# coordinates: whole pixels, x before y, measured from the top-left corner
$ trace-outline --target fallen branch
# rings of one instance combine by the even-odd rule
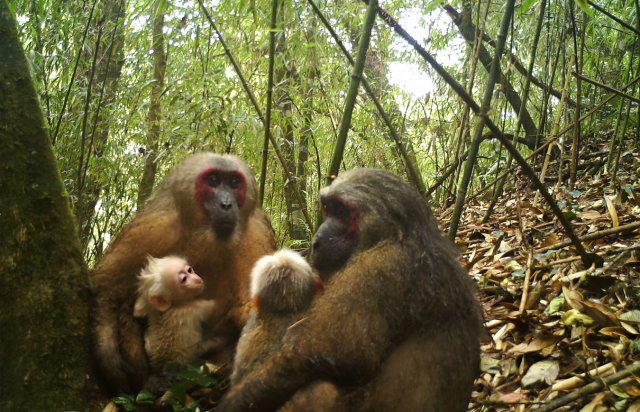
[[[620,233],[632,231],[640,227],[640,220],[629,224],[596,232],[588,234],[579,238],[581,242],[589,241]],[[552,249],[560,249],[573,244],[575,242],[569,241],[565,241],[541,248],[536,250],[535,253],[543,253]]]
[[[550,412],[560,407],[568,404],[585,396],[599,391],[608,386],[616,383],[627,377],[640,372],[640,362],[635,362],[618,372],[610,376],[603,378],[595,378],[596,380],[586,385],[580,389],[571,392],[565,395],[555,399],[549,402],[543,406],[530,412]]]
[[[585,376],[574,376],[557,382],[552,385],[551,390],[552,392],[559,391],[563,391],[572,390],[585,384]],[[615,372],[614,364],[610,362],[588,371],[584,374],[592,378],[609,376]]]
[[[550,262],[543,264],[533,266],[533,270],[537,270],[546,269],[563,264],[569,263],[580,260],[580,256],[574,256],[566,258],[560,259]],[[626,247],[610,249],[598,254],[602,255],[611,255],[620,254],[626,252],[640,249],[640,244]]]

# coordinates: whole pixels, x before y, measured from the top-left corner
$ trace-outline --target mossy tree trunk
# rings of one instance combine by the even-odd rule
[[[19,42],[14,19],[5,0],[0,0],[0,110],[0,231],[2,238],[0,245],[0,330],[2,334],[0,346],[0,407],[1,411],[97,410],[96,388],[92,379],[89,334],[89,293],[88,276],[67,194],[62,184],[24,54]]]

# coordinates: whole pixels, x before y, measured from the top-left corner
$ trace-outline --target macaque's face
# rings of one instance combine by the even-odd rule
[[[176,259],[168,262],[163,273],[164,283],[171,292],[173,300],[177,302],[189,300],[193,299],[203,292],[205,286],[201,277],[197,275],[191,266],[185,261],[181,259]]]
[[[196,202],[199,203],[212,222],[214,231],[220,238],[225,239],[231,236],[240,220],[240,211],[245,202],[247,191],[247,181],[245,176],[239,169],[227,170],[219,168],[210,167],[201,172],[197,177],[195,190]]]

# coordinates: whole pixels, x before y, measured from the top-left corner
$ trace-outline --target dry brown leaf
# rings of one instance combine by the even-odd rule
[[[606,217],[605,216],[605,215],[597,211],[593,210],[587,210],[589,211],[578,212],[577,215],[580,219],[587,221],[593,221],[600,220]]]
[[[606,392],[600,392],[586,405],[581,409],[580,408],[580,412],[605,412],[609,410],[602,405],[603,401],[610,395]]]
[[[600,303],[588,300],[584,300],[583,296],[575,290],[571,290],[564,286],[563,287],[563,295],[564,293],[566,303],[574,309],[591,318],[597,325],[602,327],[613,326],[619,326],[620,324],[616,315],[606,306]]]
[[[556,233],[552,232],[548,234],[547,234],[544,239],[540,247],[547,247],[555,244],[560,242],[560,240]]]
[[[522,377],[521,382],[524,387],[532,386],[537,383],[545,383],[550,386],[556,379],[559,373],[559,365],[557,361],[553,359],[546,359],[535,363],[529,368],[526,374]]]
[[[640,400],[636,400],[633,404],[631,404],[627,410],[627,412],[640,412]]]
[[[498,398],[500,402],[503,402],[508,404],[517,403],[524,401],[527,399],[526,395],[522,393],[518,392],[510,392],[512,393],[505,394],[501,394]]]
[[[119,409],[115,404],[113,401],[110,401],[105,407],[102,412],[118,412],[119,410]]]
[[[621,322],[621,326],[628,332],[635,335],[639,334],[637,327],[634,326],[626,322]]]
[[[509,349],[508,353],[522,354],[538,352],[547,347],[554,345],[563,338],[560,336],[547,335],[545,336],[541,336],[534,338],[531,342],[527,343],[521,343]]]
[[[619,338],[626,337],[625,329],[622,327],[603,327],[597,332],[605,336]]]

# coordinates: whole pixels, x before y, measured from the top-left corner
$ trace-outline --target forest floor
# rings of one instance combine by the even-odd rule
[[[574,190],[557,184],[557,164],[550,167],[545,182],[586,247],[606,259],[603,268],[585,268],[571,245],[566,247],[564,232],[541,197],[536,204],[535,191],[524,176],[518,175],[516,185],[503,195],[489,221],[481,223],[489,201],[474,201],[467,207],[457,242],[463,253],[463,262],[479,286],[488,335],[482,347],[481,374],[475,385],[470,411],[536,411],[555,399],[561,408],[540,410],[603,411],[640,411],[640,376],[638,364],[640,349],[640,180],[640,153],[631,151],[623,154],[615,182],[605,169],[607,150],[605,143],[584,153],[598,153],[581,164]],[[624,369],[634,368],[636,377],[619,378]],[[445,211],[439,220],[446,225],[449,214]],[[602,385],[597,383],[608,376],[609,381]],[[568,393],[575,399],[567,404]]]

